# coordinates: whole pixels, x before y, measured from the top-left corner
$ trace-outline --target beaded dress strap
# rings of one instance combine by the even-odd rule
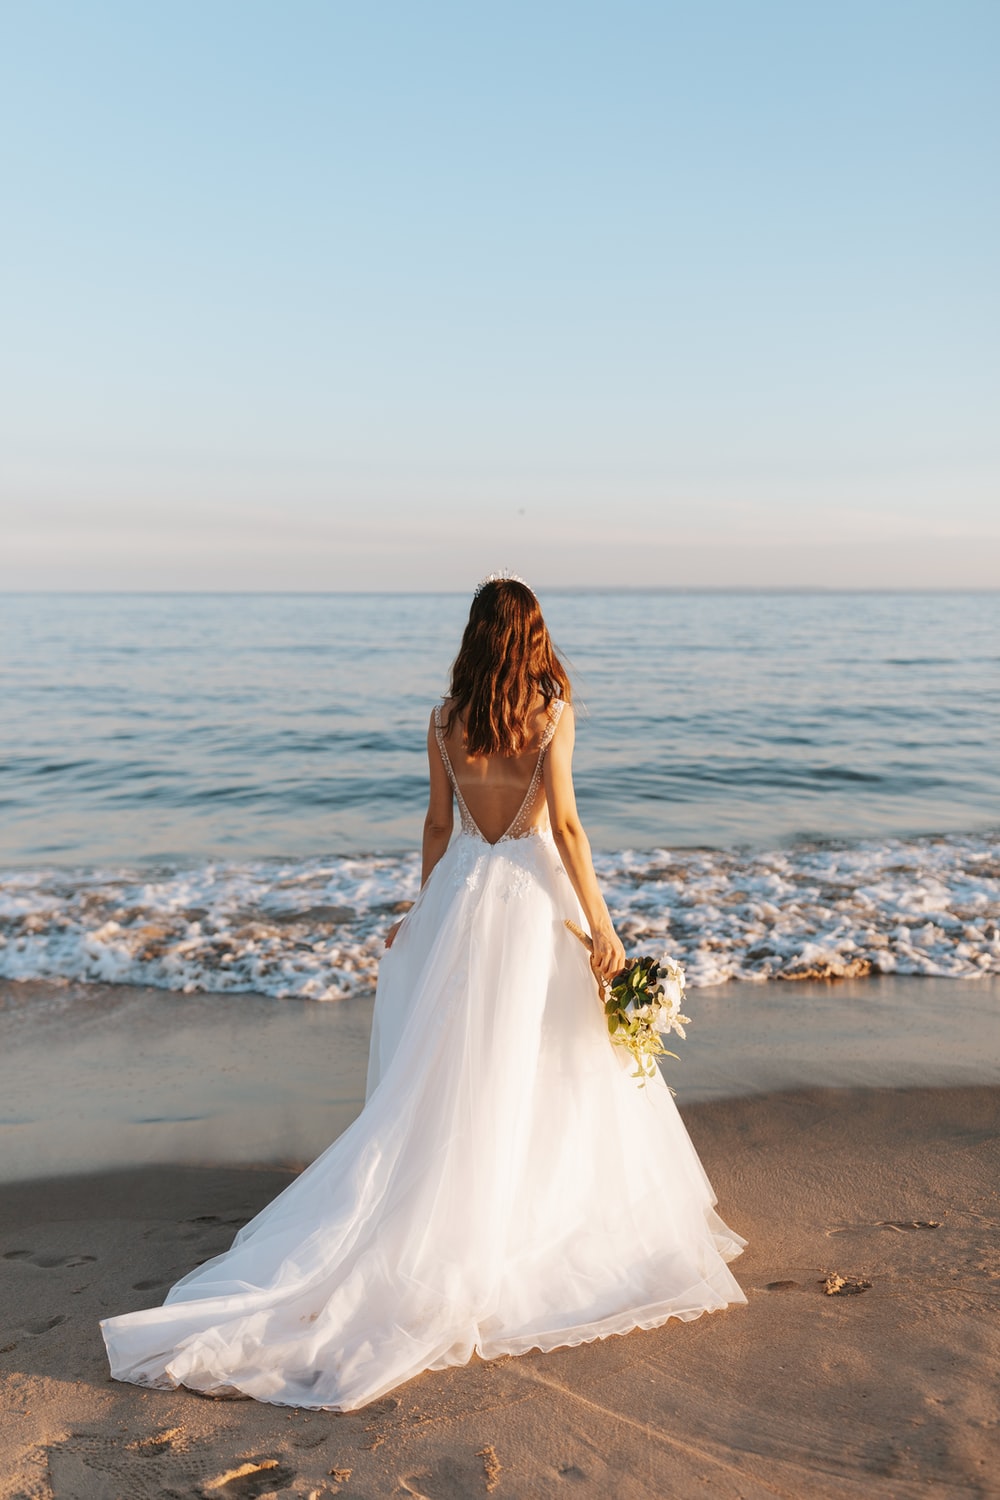
[[[441,756],[457,800],[462,827],[465,832],[473,832],[482,837],[480,830],[469,812],[457,780],[447,748],[441,720],[441,705],[435,705],[433,713],[436,738]]]
[[[550,706],[550,718],[542,737],[541,746],[541,751],[547,749],[553,738],[566,702],[560,699],[554,699]]]

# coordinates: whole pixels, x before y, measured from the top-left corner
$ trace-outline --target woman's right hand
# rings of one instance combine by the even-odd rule
[[[591,934],[593,947],[591,962],[592,969],[600,980],[610,983],[626,964],[625,949],[613,927],[609,925],[594,929]]]

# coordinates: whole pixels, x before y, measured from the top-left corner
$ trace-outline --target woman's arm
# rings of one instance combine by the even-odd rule
[[[575,718],[572,707],[566,704],[545,757],[543,775],[552,832],[565,868],[582,906],[589,926],[593,943],[592,967],[599,976],[610,981],[623,967],[626,959],[625,950],[615,931],[594,870],[589,841],[578,816],[572,776],[572,757],[575,738]]]
[[[430,785],[429,802],[423,830],[421,888],[425,885],[432,871],[448,847],[453,827],[453,790],[436,739],[434,715],[432,714],[428,728],[427,743]],[[400,920],[389,929],[385,939],[386,948],[391,947],[404,919]]]
[[[433,713],[428,727],[427,744],[430,788],[428,809],[423,829],[421,887],[425,885],[432,871],[447,849],[452,834],[454,814],[454,798],[452,786],[436,739],[435,724]]]

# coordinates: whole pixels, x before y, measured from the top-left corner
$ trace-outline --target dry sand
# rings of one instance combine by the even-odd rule
[[[226,1245],[236,1229],[289,1179],[275,1168],[152,1167],[8,1185],[0,1190],[0,1370],[2,1495],[63,1500],[241,1500],[269,1495],[371,1497],[611,1497],[904,1497],[1000,1495],[998,1420],[1000,1240],[998,1089],[970,1086],[945,1089],[815,1089],[720,1100],[684,1108],[689,1128],[718,1191],[723,1215],[751,1241],[736,1268],[750,1305],[588,1346],[424,1375],[368,1409],[352,1414],[309,1413],[113,1384],[107,1376],[97,1318],[155,1302],[177,1276]],[[872,1284],[868,1290],[830,1296],[822,1283],[831,1274]]]

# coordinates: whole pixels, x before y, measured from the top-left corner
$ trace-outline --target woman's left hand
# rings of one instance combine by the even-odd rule
[[[612,925],[608,922],[592,929],[592,951],[591,966],[599,981],[610,983],[626,964],[626,957],[624,948]]]

